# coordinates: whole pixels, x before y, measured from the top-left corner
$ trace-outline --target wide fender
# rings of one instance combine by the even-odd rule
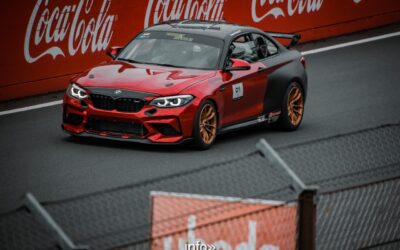
[[[298,52],[295,54],[288,52],[291,54],[291,58],[282,58],[287,60],[279,63],[283,66],[277,68],[275,71],[271,72],[268,76],[268,85],[266,94],[264,102],[264,114],[277,111],[281,111],[284,96],[289,85],[293,82],[298,82],[302,86],[305,97],[307,92],[307,75],[305,70],[300,60],[300,56]]]

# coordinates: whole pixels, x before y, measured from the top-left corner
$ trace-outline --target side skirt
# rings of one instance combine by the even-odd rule
[[[278,112],[272,112],[267,115],[265,114],[260,116],[255,119],[246,121],[244,122],[238,123],[231,125],[226,126],[219,129],[218,134],[222,134],[233,131],[238,130],[243,128],[257,125],[263,123],[267,123],[267,124],[276,122],[279,118],[281,111],[276,111]]]

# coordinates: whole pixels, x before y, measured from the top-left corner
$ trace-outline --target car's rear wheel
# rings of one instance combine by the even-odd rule
[[[210,148],[214,142],[217,135],[217,120],[218,122],[217,112],[215,106],[211,101],[207,100],[201,105],[196,114],[193,137],[194,137],[194,144],[196,148],[204,150]]]
[[[296,130],[300,125],[302,121],[304,112],[304,93],[302,88],[300,84],[296,82],[292,82],[288,87],[283,100],[282,108],[282,112],[278,121],[278,126],[282,129],[290,131]]]

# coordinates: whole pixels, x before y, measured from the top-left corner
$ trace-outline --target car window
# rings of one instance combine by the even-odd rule
[[[231,50],[233,47],[233,50],[230,56],[230,58],[235,58],[244,60],[250,63],[256,62],[259,59],[257,53],[255,44],[251,36],[249,35],[243,35],[238,37],[233,41],[231,45]]]
[[[223,46],[223,41],[219,39],[206,36],[173,32],[163,32],[153,31],[151,32],[145,32],[141,34],[128,44],[118,56],[118,60],[124,60],[133,61],[137,63],[152,64],[186,68],[203,69],[215,69],[217,68],[220,56]]]
[[[262,35],[258,34],[253,34],[254,41],[256,46],[256,50],[259,58],[262,59],[266,58],[270,56],[275,55],[278,53],[278,49],[276,45],[268,38]]]
[[[269,39],[267,37],[266,41],[267,39],[268,47],[269,55],[274,55],[278,53],[278,49],[276,45]]]

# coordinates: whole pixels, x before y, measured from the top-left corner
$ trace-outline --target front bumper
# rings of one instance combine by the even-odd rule
[[[156,143],[159,144],[178,144],[191,139],[193,132],[193,127],[196,110],[196,104],[192,103],[182,107],[176,108],[158,108],[145,104],[143,108],[137,112],[122,112],[114,110],[108,110],[98,109],[94,107],[89,98],[82,101],[71,97],[65,94],[63,105],[63,120],[62,127],[64,131],[70,134],[78,136],[101,138],[122,141],[129,141],[150,144]]]

